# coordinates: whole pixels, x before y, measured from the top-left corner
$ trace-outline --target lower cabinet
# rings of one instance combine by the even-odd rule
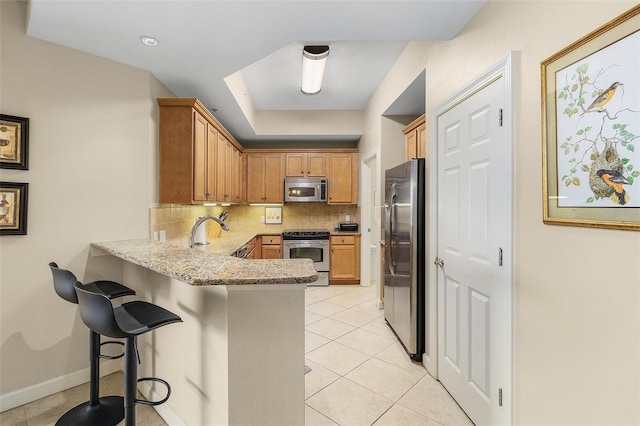
[[[330,274],[329,278],[330,284],[359,284],[360,280],[360,235],[332,235],[330,238]]]
[[[260,258],[261,253],[260,252],[260,241],[259,237],[254,237],[247,245],[247,253],[245,258],[248,259],[256,259]]]
[[[261,259],[282,259],[282,235],[263,235],[261,238]]]

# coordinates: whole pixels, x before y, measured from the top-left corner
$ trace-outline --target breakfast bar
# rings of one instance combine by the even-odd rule
[[[146,240],[131,240],[91,243],[91,251],[93,262],[99,262],[100,256],[114,257],[121,270],[116,276],[137,292],[137,298],[163,306],[181,317],[185,323],[150,334],[139,340],[140,376],[158,376],[171,384],[172,394],[168,402],[156,408],[168,424],[203,425],[225,424],[234,425],[269,425],[304,424],[304,291],[307,284],[317,280],[317,273],[310,259],[247,260],[230,256],[231,247],[242,243],[241,239],[198,251],[181,242],[162,242]],[[148,399],[162,399],[164,390],[141,386],[140,390]]]

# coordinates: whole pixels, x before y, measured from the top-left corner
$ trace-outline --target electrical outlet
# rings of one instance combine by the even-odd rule
[[[260,216],[260,223],[265,223],[265,216]]]
[[[153,240],[157,241],[158,239],[159,241],[159,235],[158,231],[154,231],[153,234]]]
[[[349,223],[350,221],[350,215],[345,215],[345,222]]]
[[[159,233],[159,240],[162,242],[166,241],[166,230],[160,230]]]

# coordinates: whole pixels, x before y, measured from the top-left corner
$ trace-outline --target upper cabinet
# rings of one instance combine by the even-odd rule
[[[328,204],[358,204],[358,153],[357,152],[336,152],[327,154],[328,162],[328,175],[327,173],[329,191]]]
[[[286,177],[323,177],[327,176],[327,153],[319,152],[292,153],[286,153]]]
[[[284,199],[284,177],[326,177],[328,181],[328,204],[358,204],[358,165],[359,157],[357,149],[317,149],[304,152],[289,150],[246,150],[244,154],[246,161],[246,203],[282,203]]]
[[[242,183],[241,156],[242,148],[226,130],[197,99],[163,98],[157,100],[160,107],[160,132],[159,201],[163,203],[186,204],[197,204],[207,202],[219,202],[238,203],[242,202]]]
[[[284,167],[283,154],[278,152],[249,152],[245,154],[247,174],[246,181],[246,203],[283,203],[284,199]]]
[[[426,128],[425,115],[423,114],[404,128],[403,132],[405,135],[405,159],[408,160],[412,158],[426,158]]]

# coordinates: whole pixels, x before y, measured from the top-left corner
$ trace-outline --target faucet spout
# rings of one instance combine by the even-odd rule
[[[220,219],[214,216],[209,215],[207,216],[198,218],[191,230],[190,235],[190,248],[194,248],[194,239],[197,228],[203,223],[208,220],[212,220],[219,224],[221,228],[225,231],[229,231],[229,226]]]

